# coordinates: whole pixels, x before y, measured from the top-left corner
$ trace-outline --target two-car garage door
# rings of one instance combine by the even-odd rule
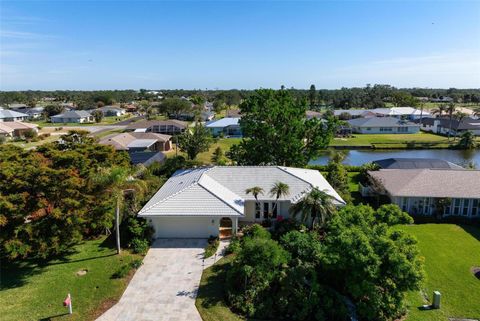
[[[166,216],[162,217],[151,217],[152,225],[155,230],[155,238],[207,238],[212,235],[217,236],[219,232],[219,218],[213,217],[177,217]]]

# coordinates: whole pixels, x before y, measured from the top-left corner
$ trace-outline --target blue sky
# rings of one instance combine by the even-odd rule
[[[480,88],[480,1],[350,1],[212,1],[24,1],[0,1],[0,90],[36,89],[92,89],[229,88],[287,87],[306,88],[313,83],[318,88],[337,88],[379,83],[403,87],[451,87]]]

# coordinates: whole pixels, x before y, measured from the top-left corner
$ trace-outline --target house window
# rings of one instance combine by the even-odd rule
[[[460,213],[460,206],[461,200],[459,199],[455,199],[454,202],[454,207],[453,214],[455,215],[459,215]]]
[[[479,211],[479,203],[480,203],[478,199],[474,199],[472,202],[472,205],[471,216],[477,216],[477,215]]]
[[[397,130],[399,132],[408,132],[408,127],[398,127]]]
[[[266,219],[268,218],[269,208],[269,204],[268,202],[264,202],[263,205],[263,218]]]
[[[278,205],[278,203],[276,207],[274,202],[271,203],[272,213],[272,218],[275,219],[277,218]]]
[[[401,205],[402,211],[407,211],[407,206],[408,198],[404,197],[403,197],[401,199]]]
[[[463,209],[462,214],[463,216],[467,216],[468,214],[469,205],[470,201],[469,199],[464,199],[463,205]]]
[[[255,217],[256,219],[260,219],[261,218],[261,214],[260,205],[257,201],[257,203],[255,203]]]

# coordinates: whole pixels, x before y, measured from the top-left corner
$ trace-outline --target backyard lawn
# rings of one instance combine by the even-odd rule
[[[95,319],[101,306],[105,307],[119,299],[127,284],[127,279],[112,279],[111,277],[122,265],[140,257],[123,250],[122,255],[116,255],[114,249],[104,246],[105,238],[87,241],[75,247],[75,253],[68,255],[63,259],[51,261],[43,265],[29,263],[9,264],[2,261],[1,272],[0,299],[0,313],[2,321],[13,320],[90,320]],[[63,307],[62,303],[69,291],[72,297],[73,315],[69,317],[67,308]],[[76,275],[79,270],[87,270],[86,275],[80,276]]]
[[[470,272],[473,266],[480,267],[480,229],[472,227],[449,224],[424,224],[420,225],[402,226],[401,229],[413,235],[418,239],[421,255],[425,257],[426,281],[421,292],[414,292],[408,294],[409,314],[406,321],[448,321],[448,318],[480,318],[480,281]],[[442,293],[441,309],[437,310],[423,311],[417,308],[425,304],[431,304],[432,294],[436,289]]]
[[[350,138],[334,138],[329,146],[335,147],[336,146],[368,147],[385,148],[390,148],[423,147],[427,148],[431,147],[436,148],[445,148],[449,146],[448,138],[443,136],[421,132],[417,134],[355,134]],[[452,138],[451,143],[455,143]]]

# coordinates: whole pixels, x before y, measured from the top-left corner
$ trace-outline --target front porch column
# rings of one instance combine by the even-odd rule
[[[232,221],[232,234],[235,235],[237,234],[238,228],[238,217],[234,217]]]

